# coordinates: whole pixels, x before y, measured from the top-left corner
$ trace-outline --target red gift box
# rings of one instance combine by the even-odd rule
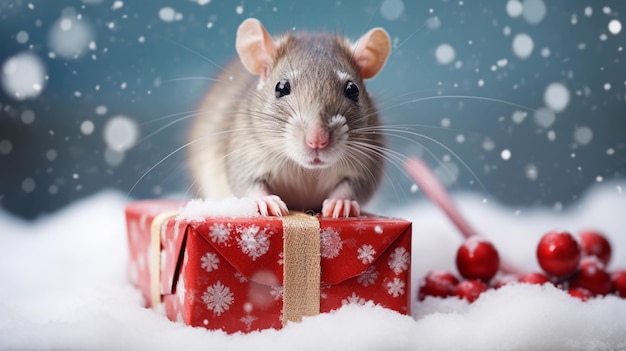
[[[403,220],[368,215],[355,218],[334,219],[305,215],[284,217],[224,218],[210,217],[202,220],[182,218],[172,211],[184,206],[184,201],[149,200],[131,203],[126,207],[127,226],[130,251],[129,276],[133,284],[141,289],[147,307],[155,307],[162,301],[168,318],[190,325],[223,330],[229,333],[282,327],[287,321],[298,320],[303,316],[332,311],[350,303],[365,304],[369,301],[404,314],[410,314],[410,273],[411,223]],[[311,255],[310,248],[318,251]]]

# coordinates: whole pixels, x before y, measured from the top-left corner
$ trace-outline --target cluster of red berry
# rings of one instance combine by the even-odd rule
[[[495,280],[494,278],[500,269],[500,260],[497,250],[491,242],[475,236],[468,238],[457,251],[456,264],[459,273],[464,278],[461,282],[453,273],[442,270],[433,270],[426,275],[418,291],[418,299],[422,300],[428,296],[443,297],[456,296],[472,302],[483,292],[491,287],[496,289],[512,282],[536,284],[544,284],[548,283],[565,290],[571,295],[584,301],[595,296],[614,293],[626,299],[626,270],[618,270],[610,274],[606,269],[611,257],[611,247],[607,239],[601,234],[595,231],[587,231],[579,233],[578,240],[568,232],[555,230],[547,233],[541,239],[537,248],[538,263],[544,272],[537,272],[522,274],[500,274]]]

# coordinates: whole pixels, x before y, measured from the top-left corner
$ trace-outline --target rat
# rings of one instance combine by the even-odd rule
[[[293,210],[321,212],[323,217],[353,217],[360,215],[360,206],[370,199],[378,188],[383,173],[385,144],[376,104],[367,92],[364,81],[377,75],[383,67],[390,53],[390,38],[385,30],[377,27],[370,30],[353,43],[342,36],[325,33],[290,33],[273,39],[258,19],[248,18],[237,29],[236,46],[238,57],[227,66],[201,101],[197,115],[192,123],[189,139],[188,162],[194,185],[201,196],[217,199],[232,196],[253,198],[261,215],[282,216]]]

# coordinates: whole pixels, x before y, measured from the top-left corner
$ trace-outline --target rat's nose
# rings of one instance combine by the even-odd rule
[[[328,146],[329,142],[329,136],[328,132],[323,126],[317,126],[311,130],[307,135],[305,139],[307,146],[313,149],[322,149]]]

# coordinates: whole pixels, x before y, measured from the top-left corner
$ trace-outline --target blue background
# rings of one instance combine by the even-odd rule
[[[412,125],[411,129],[438,142],[413,134],[409,140],[392,138],[389,146],[406,156],[421,155],[435,170],[452,162],[459,173],[448,186],[452,192],[471,190],[493,200],[517,207],[545,206],[558,211],[572,205],[594,183],[623,177],[626,170],[626,66],[624,62],[626,29],[615,35],[608,31],[608,21],[619,18],[626,9],[624,1],[545,1],[547,13],[537,25],[506,13],[507,1],[404,1],[402,13],[398,18],[385,18],[381,1],[238,1],[213,0],[204,6],[192,1],[123,1],[123,6],[113,9],[113,0],[92,4],[76,0],[34,1],[0,1],[0,63],[26,50],[42,58],[49,77],[43,92],[35,99],[15,100],[0,90],[0,142],[10,143],[10,150],[0,153],[0,207],[29,219],[56,210],[73,201],[105,188],[118,188],[136,198],[192,196],[182,151],[158,163],[184,143],[189,121],[182,112],[193,110],[215,74],[233,57],[236,27],[247,17],[258,17],[272,33],[307,30],[340,32],[355,40],[373,26],[383,26],[391,35],[395,49],[381,74],[368,83],[369,90],[377,97],[386,125]],[[50,57],[49,31],[62,14],[77,14],[92,27],[96,48],[77,58]],[[142,137],[119,165],[111,165],[103,158],[106,147],[102,134],[105,123],[115,115],[125,115],[137,121]],[[556,81],[567,86],[571,101],[547,129],[534,122],[534,111],[544,106],[545,87]],[[411,182],[396,166],[388,165],[388,179],[375,202],[380,205],[405,203],[423,195],[410,191]],[[534,40],[534,49],[528,60],[515,57],[511,41],[517,33],[527,33]],[[435,49],[444,42],[455,48],[457,64],[437,64]],[[572,137],[578,127],[588,127],[593,133],[592,141],[583,146]],[[183,18],[169,23],[159,18],[160,9],[172,6]],[[80,124],[87,120],[94,122],[94,133],[87,135],[81,132]],[[25,110],[35,114],[34,122],[25,124],[21,117]],[[511,117],[519,110],[528,114],[520,124]],[[20,30],[30,34],[26,44],[15,39]],[[536,177],[528,177],[527,167],[536,167]],[[511,151],[510,160],[502,159],[501,150]],[[95,113],[98,105],[108,108],[105,114]],[[425,25],[436,16],[440,26]],[[549,57],[541,56],[542,48],[549,48]],[[49,150],[56,152],[57,157],[50,161]],[[592,7],[592,15],[585,15],[585,7]],[[505,59],[508,64],[497,67],[498,61]],[[448,121],[450,126],[442,129],[442,121]],[[494,149],[483,147],[486,140]]]

